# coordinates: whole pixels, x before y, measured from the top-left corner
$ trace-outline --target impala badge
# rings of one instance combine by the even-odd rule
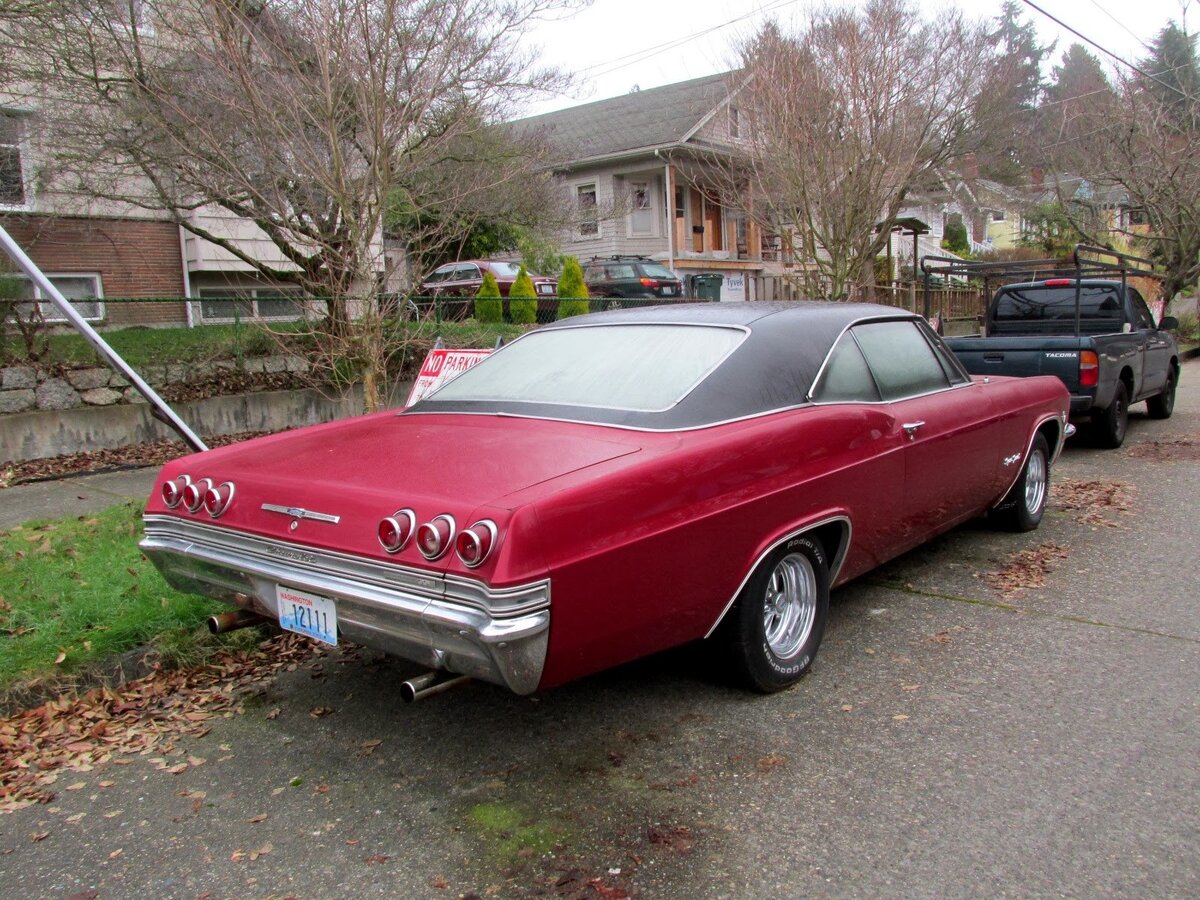
[[[1003,464],[1006,468],[1010,466],[1017,462],[1020,458],[1020,454],[1014,454],[1004,458],[1003,460]]]
[[[292,529],[296,528],[299,520],[306,519],[334,524],[339,524],[341,516],[311,511],[302,508],[263,503],[261,507],[263,511],[274,512],[293,518]]]

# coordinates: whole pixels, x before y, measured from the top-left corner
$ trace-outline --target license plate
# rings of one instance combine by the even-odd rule
[[[335,600],[277,584],[276,591],[280,625],[283,629],[302,634],[319,641],[333,645],[337,645],[337,614]]]
[[[662,290],[662,296],[670,296],[674,294],[674,287],[664,287]]]

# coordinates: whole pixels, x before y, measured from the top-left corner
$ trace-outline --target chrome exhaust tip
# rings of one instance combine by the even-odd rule
[[[464,683],[470,680],[469,676],[455,674],[439,670],[426,673],[412,678],[403,682],[400,689],[402,700],[406,703],[412,703],[445,691]]]
[[[242,628],[260,624],[267,622],[268,618],[249,610],[239,609],[231,611],[212,615],[207,618],[206,623],[210,633],[216,635]]]

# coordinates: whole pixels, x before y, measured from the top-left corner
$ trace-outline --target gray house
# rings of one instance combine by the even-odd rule
[[[690,288],[692,275],[717,274],[723,276],[721,300],[754,300],[756,276],[784,274],[791,266],[783,236],[754,222],[739,208],[739,197],[746,196],[745,177],[737,175],[738,144],[746,140],[748,121],[736,103],[740,73],[730,72],[645,90],[521,120],[512,124],[524,138],[548,145],[553,168],[575,199],[577,220],[560,235],[563,251],[582,259],[624,254],[649,256],[675,270]]]

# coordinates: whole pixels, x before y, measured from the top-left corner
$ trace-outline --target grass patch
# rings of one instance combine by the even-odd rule
[[[203,617],[226,607],[214,600],[173,591],[141,553],[136,544],[141,532],[141,505],[128,502],[95,515],[43,523],[30,523],[0,533],[0,692],[31,680],[69,676],[109,658],[153,641],[165,662],[191,662],[203,657],[205,647],[214,643],[203,627]]]
[[[471,807],[470,814],[471,821],[504,860],[514,861],[523,855],[521,851],[539,855],[549,852],[562,838],[549,826],[529,821],[514,807],[496,803],[485,803]]]

